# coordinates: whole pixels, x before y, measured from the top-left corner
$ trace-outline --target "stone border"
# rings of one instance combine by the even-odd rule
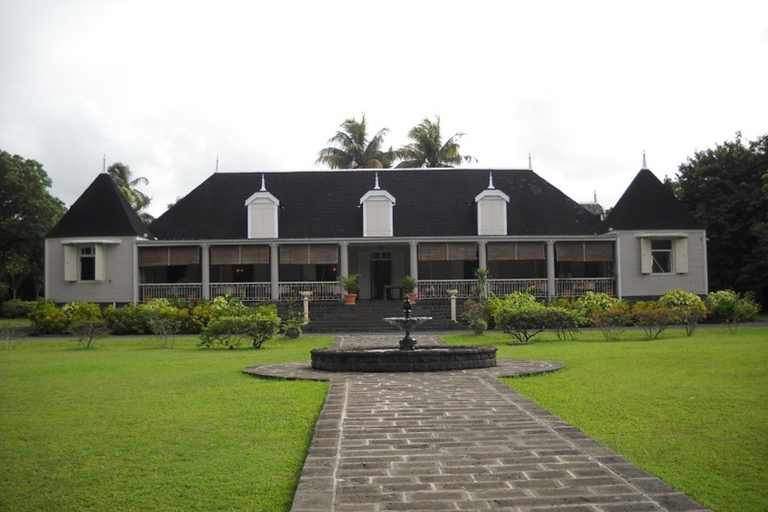
[[[332,372],[313,369],[308,361],[262,365],[243,368],[243,373],[256,377],[274,379],[297,380],[329,381],[334,380],[345,380],[353,378],[361,378],[377,374],[368,372]],[[507,359],[498,359],[496,366],[488,368],[453,370],[446,370],[438,373],[479,373],[497,377],[515,377],[533,375],[553,372],[565,367],[561,362]]]

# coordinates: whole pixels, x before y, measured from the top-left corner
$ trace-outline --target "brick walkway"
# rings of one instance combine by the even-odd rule
[[[514,373],[514,363],[502,360],[496,369],[427,373],[371,374],[330,374],[331,386],[316,427],[291,512],[337,512],[453,510],[527,512],[587,512],[708,511],[704,507],[541,408],[497,380],[496,375]],[[398,341],[391,335],[351,335],[338,337],[334,346],[384,345]],[[274,365],[273,369],[290,378],[329,378],[328,373],[320,376],[304,365]],[[440,343],[436,336],[420,335],[419,345]],[[524,373],[533,369],[537,364],[517,362]],[[552,369],[544,362],[540,369]]]

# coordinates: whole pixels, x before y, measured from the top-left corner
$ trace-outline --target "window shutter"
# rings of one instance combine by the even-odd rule
[[[143,267],[164,266],[168,265],[168,247],[140,247],[138,250],[139,266]]]
[[[311,245],[310,247],[309,264],[338,264],[338,246],[334,245]]]
[[[679,238],[674,241],[674,245],[675,273],[688,273],[688,239],[684,238]]]
[[[106,281],[106,264],[105,247],[99,243],[94,246],[95,264],[95,270],[94,281]]]
[[[541,242],[519,242],[517,245],[517,256],[519,260],[542,260],[546,259],[545,254],[545,244]]]
[[[169,255],[169,264],[173,266],[176,265],[192,265],[200,263],[199,254],[199,247],[171,247]]]
[[[584,242],[584,249],[585,261],[590,262],[597,261],[599,262],[612,261],[612,242]]]
[[[487,259],[490,261],[509,261],[518,259],[516,243],[513,242],[509,243],[489,243],[487,246]]]
[[[651,244],[650,239],[644,238],[640,238],[641,262],[641,273],[646,274],[651,274],[653,265],[652,261]]]
[[[65,281],[78,281],[78,247],[73,245],[64,245],[64,277]]]
[[[557,242],[556,246],[557,254],[557,261],[584,261],[584,246],[582,242]]]
[[[269,247],[263,245],[253,246],[249,245],[240,247],[240,263],[245,264],[265,264],[269,263]]]

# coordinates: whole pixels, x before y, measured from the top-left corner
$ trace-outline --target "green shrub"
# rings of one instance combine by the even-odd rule
[[[595,325],[602,333],[607,340],[612,341],[617,341],[630,323],[632,319],[629,306],[626,302],[618,299],[614,299],[614,303],[606,308],[598,307],[594,307],[591,312],[591,318]]]
[[[268,341],[278,334],[280,328],[281,320],[274,305],[259,306],[256,310],[246,307],[247,312],[234,316],[223,316],[213,319],[203,328],[198,346],[210,347],[226,347],[232,349],[239,345],[243,340],[248,339],[252,342],[253,349],[260,348],[264,342]]]
[[[511,335],[519,342],[528,342],[547,327],[546,307],[537,301],[530,291],[524,292],[514,292],[499,301],[494,311],[494,319],[496,327]]]
[[[4,318],[26,318],[32,310],[32,305],[19,299],[12,299],[3,303],[0,307],[0,315]]]
[[[602,319],[598,318],[603,312],[612,308],[616,305],[623,302],[621,299],[616,298],[604,293],[599,293],[588,291],[575,301],[574,307],[580,311],[584,319],[583,321],[585,326],[595,326],[599,327],[598,320],[605,321],[605,318]],[[628,318],[627,324],[631,321]]]
[[[496,307],[499,299],[494,297],[490,299],[469,298],[464,304],[461,318],[468,322],[469,327],[477,334],[482,334],[488,327],[492,309]]]
[[[546,328],[554,330],[558,339],[573,339],[575,333],[578,329],[580,315],[578,311],[556,306],[547,306],[543,312]]]
[[[146,314],[146,307],[142,304],[136,305],[132,304],[128,304],[118,308],[112,305],[108,306],[102,313],[106,324],[112,334],[118,335],[145,334],[150,333],[148,318]]]
[[[755,316],[759,311],[759,306],[753,299],[753,295],[749,293],[743,295],[739,293],[729,290],[722,290],[708,294],[706,301],[706,306],[709,313],[715,321],[727,324],[733,334],[736,330],[736,326],[739,322],[743,322],[748,320]]]
[[[705,318],[707,310],[705,305],[701,298],[696,294],[679,289],[674,289],[666,292],[659,300],[659,304],[669,310],[671,317],[671,323],[685,326],[687,336],[692,336],[698,323]]]
[[[644,331],[648,339],[656,339],[660,333],[667,329],[672,322],[673,318],[671,310],[657,302],[649,301],[650,302],[637,301],[631,309],[632,318],[635,325],[640,326]]]
[[[142,316],[146,318],[149,328],[152,333],[160,338],[160,348],[173,348],[173,336],[179,333],[183,330],[187,332],[190,325],[190,316],[186,301],[172,303],[165,299],[155,299],[144,305],[143,309],[144,313]]]
[[[33,307],[29,317],[38,332],[42,334],[64,334],[69,322],[62,309],[56,307],[55,303],[51,300],[43,299],[39,299]]]

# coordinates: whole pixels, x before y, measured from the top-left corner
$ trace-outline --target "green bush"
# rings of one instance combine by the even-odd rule
[[[628,325],[630,325],[632,318],[628,304],[622,300],[614,299],[614,302],[606,308],[598,307],[594,307],[591,311],[591,320],[594,324],[602,333],[607,340],[612,341],[617,341]]]
[[[638,301],[632,306],[631,310],[632,318],[635,324],[643,329],[648,339],[656,339],[660,333],[667,329],[672,322],[673,318],[671,310],[658,302],[648,301],[650,302]]]
[[[278,334],[280,328],[281,320],[274,305],[261,306],[255,310],[246,307],[247,311],[235,316],[223,316],[212,319],[202,331],[198,345],[202,347],[224,347],[232,349],[239,345],[244,339],[251,340],[253,348],[260,348],[264,342],[268,341]]]
[[[547,327],[547,308],[536,300],[529,290],[525,292],[514,292],[499,301],[494,309],[494,320],[496,327],[511,335],[519,342],[528,342]]]
[[[12,299],[3,303],[0,307],[0,316],[4,318],[26,318],[32,310],[32,305],[19,299]]]
[[[599,293],[588,291],[575,301],[574,307],[578,309],[583,316],[584,326],[595,326],[599,327],[598,320],[605,322],[605,318],[599,318],[604,311],[614,308],[614,306],[623,302],[621,299],[616,298],[604,293]],[[626,324],[630,323],[629,317]]]
[[[56,307],[55,303],[51,300],[44,299],[40,299],[33,307],[29,317],[38,332],[42,334],[64,334],[68,324],[68,320],[64,313],[61,309]]]
[[[146,334],[150,332],[149,324],[149,320],[146,314],[146,307],[142,304],[136,305],[132,304],[128,304],[117,309],[114,305],[108,306],[103,312],[103,316],[106,324],[112,334],[119,335]]]
[[[666,292],[659,300],[659,304],[669,310],[671,317],[671,323],[685,326],[687,336],[692,336],[698,323],[705,318],[707,310],[705,305],[701,298],[696,294],[679,289],[674,289]]]
[[[575,333],[578,329],[580,316],[579,311],[551,305],[543,309],[544,321],[546,328],[554,330],[558,339],[573,339]]]
[[[759,306],[753,299],[753,295],[749,293],[743,295],[739,293],[729,290],[722,290],[708,294],[706,301],[706,305],[708,312],[715,321],[727,324],[731,333],[735,332],[737,323],[749,320],[759,312]]]

